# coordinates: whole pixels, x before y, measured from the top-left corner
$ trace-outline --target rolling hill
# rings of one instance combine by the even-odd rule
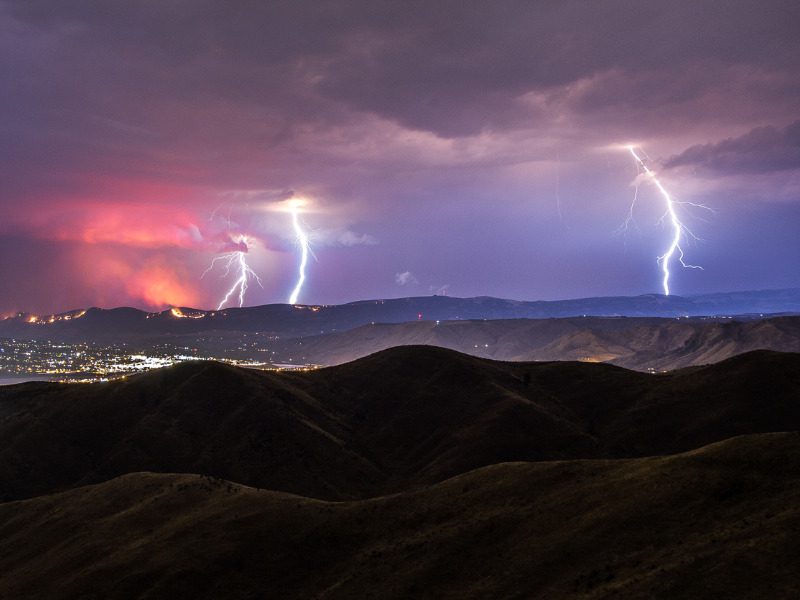
[[[572,361],[606,362],[631,369],[660,371],[718,362],[744,352],[761,349],[800,353],[800,317],[778,317],[755,320],[739,320],[579,317],[575,318],[420,322],[392,324],[373,324],[342,332],[284,340],[273,345],[277,355],[287,362],[327,365],[342,364],[391,347],[407,345],[429,345],[447,348],[479,357],[508,361]]]
[[[800,595],[800,434],[780,433],[739,437],[684,454],[657,458],[500,464],[473,471],[423,489],[367,500],[333,503],[251,488],[196,475],[135,473],[100,484],[0,506],[0,598],[256,598],[584,598],[786,598]]]
[[[368,497],[435,483],[472,469],[501,462],[633,457],[680,452],[736,435],[800,429],[800,355],[758,351],[713,364],[653,376],[603,364],[571,363],[508,363],[476,358],[439,348],[410,346],[390,349],[345,365],[308,372],[259,372],[213,363],[187,363],[118,381],[89,385],[32,383],[0,388],[0,499],[14,500],[107,480],[130,472],[146,471],[208,474],[248,485],[334,500]]]

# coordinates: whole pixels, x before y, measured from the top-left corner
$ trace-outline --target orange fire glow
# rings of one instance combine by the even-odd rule
[[[177,318],[181,318],[200,319],[206,316],[206,312],[192,312],[188,313],[184,312],[178,307],[171,307],[170,312],[173,316]]]
[[[124,303],[129,305],[157,309],[161,310],[170,306],[198,306],[199,296],[196,289],[196,278],[187,273],[179,258],[153,254],[143,257],[137,253],[112,247],[105,248],[100,253],[96,247],[85,245],[76,249],[74,257],[77,272],[81,275],[83,285],[92,290],[98,306],[118,306]]]
[[[134,275],[128,283],[127,288],[128,293],[135,297],[141,298],[148,306],[157,307],[170,305],[191,306],[198,305],[198,295],[192,287],[183,283],[177,270],[163,264],[153,264]]]

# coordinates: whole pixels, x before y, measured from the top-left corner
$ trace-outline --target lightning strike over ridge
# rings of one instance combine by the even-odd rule
[[[298,280],[289,298],[288,303],[293,305],[296,304],[306,278],[306,270],[309,252],[309,239],[308,235],[302,227],[300,223],[299,212],[300,207],[303,203],[302,200],[295,200],[290,203],[289,207],[292,217],[292,222],[296,237],[301,249],[301,257],[298,269]]]
[[[644,159],[637,154],[634,146],[628,144],[627,149],[647,176],[651,179],[665,200],[666,206],[666,211],[662,217],[661,222],[668,217],[673,230],[673,234],[670,245],[664,253],[657,258],[657,262],[661,267],[663,274],[662,284],[665,296],[670,296],[669,280],[670,276],[670,262],[677,251],[679,264],[683,267],[702,270],[701,266],[689,264],[684,261],[684,252],[681,246],[681,241],[687,236],[693,239],[698,239],[680,220],[675,208],[675,204],[686,204],[711,211],[708,207],[700,204],[688,203],[675,201],[657,178],[655,174],[647,165]],[[633,204],[624,225],[625,227],[632,219]],[[634,196],[634,204],[638,197]]]
[[[208,273],[213,270],[218,261],[222,261],[224,266],[223,278],[227,277],[233,268],[239,275],[222,299],[218,305],[217,310],[221,310],[238,288],[239,307],[243,307],[245,295],[248,288],[248,280],[252,278],[255,279],[259,286],[263,288],[261,280],[259,277],[248,264],[246,258],[246,250],[236,250],[214,258],[209,266],[201,276],[201,280]],[[246,248],[249,248],[251,241],[245,236],[241,236],[235,240],[237,244],[242,245]]]

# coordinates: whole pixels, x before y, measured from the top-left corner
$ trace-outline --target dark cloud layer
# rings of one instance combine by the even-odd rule
[[[729,138],[716,143],[693,146],[666,161],[665,167],[691,166],[705,168],[721,174],[766,173],[776,171],[800,169],[800,120],[780,129],[773,127],[760,127],[752,130],[746,134],[735,138]]]
[[[54,261],[60,244],[72,259],[46,278],[71,280],[55,301],[49,282],[6,286],[0,293],[0,308],[63,309],[86,299],[97,286],[83,271],[95,259],[113,279],[134,279],[142,285],[113,285],[105,303],[154,304],[168,302],[173,289],[163,283],[173,276],[179,296],[212,306],[219,290],[194,276],[225,241],[245,234],[258,242],[249,252],[271,284],[255,291],[252,302],[283,301],[294,269],[293,244],[282,212],[265,210],[294,191],[314,199],[314,211],[305,216],[320,245],[307,300],[336,301],[398,293],[394,274],[412,271],[421,291],[450,284],[451,293],[537,297],[651,291],[659,285],[651,262],[664,232],[655,226],[660,211],[645,202],[641,207],[641,262],[616,250],[634,247],[610,236],[625,213],[635,168],[618,144],[639,142],[653,158],[670,157],[664,165],[701,168],[668,170],[671,186],[713,205],[724,174],[759,174],[758,187],[724,188],[727,210],[758,210],[768,224],[773,199],[796,202],[800,95],[800,4],[794,1],[638,2],[634,0],[534,2],[520,0],[376,2],[372,0],[139,2],[0,0],[0,247],[13,255],[23,239],[27,260]],[[740,278],[720,260],[701,273],[687,273],[685,291],[769,286],[786,281],[784,265],[772,265],[756,280]],[[12,281],[25,276],[5,260],[0,276]],[[797,244],[782,254],[799,255]]]

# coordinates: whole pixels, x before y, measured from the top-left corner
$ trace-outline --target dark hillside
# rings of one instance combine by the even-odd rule
[[[800,435],[789,433],[740,437],[681,455],[642,459],[499,464],[468,473],[424,489],[363,501],[331,503],[251,488],[195,475],[131,474],[102,484],[0,506],[0,597],[7,598],[380,598],[672,598],[791,598],[800,595]]]
[[[0,388],[0,498],[17,499],[104,480],[135,471],[192,472],[221,477],[249,485],[329,499],[364,497],[431,483],[482,466],[504,461],[631,457],[682,451],[740,434],[800,429],[800,355],[758,351],[714,365],[653,376],[602,364],[566,363],[506,363],[484,360],[437,348],[405,347],[386,351],[346,365],[312,372],[262,373],[213,363],[188,363],[119,381],[93,385],[29,384]]]

